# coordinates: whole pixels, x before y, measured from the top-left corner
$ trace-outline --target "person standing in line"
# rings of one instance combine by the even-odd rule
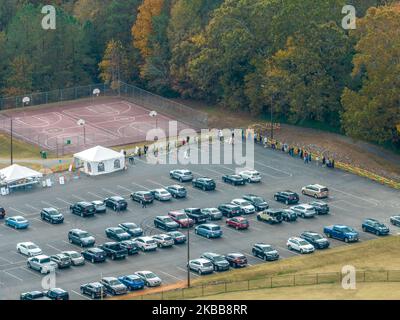
[[[146,201],[142,201],[142,208],[147,208],[147,205]]]

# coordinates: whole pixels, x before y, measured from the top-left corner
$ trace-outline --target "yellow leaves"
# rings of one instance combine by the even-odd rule
[[[134,39],[133,43],[135,47],[139,50],[143,58],[148,58],[151,54],[151,50],[148,45],[149,37],[153,29],[152,23],[153,17],[159,16],[161,14],[164,3],[164,0],[144,0],[142,5],[139,7],[136,21],[132,28],[132,34]]]
[[[397,127],[398,132],[400,133],[400,124],[398,124]]]

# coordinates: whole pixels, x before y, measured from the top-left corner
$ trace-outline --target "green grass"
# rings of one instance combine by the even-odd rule
[[[22,141],[13,138],[13,152],[14,158],[23,159],[40,159],[40,150],[41,150],[38,146],[32,145]],[[11,143],[10,140],[10,136],[5,134],[0,134],[0,158],[10,158],[10,147]]]

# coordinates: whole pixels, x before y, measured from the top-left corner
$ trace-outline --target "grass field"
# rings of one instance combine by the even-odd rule
[[[40,147],[32,145],[16,139],[13,139],[13,149],[14,157],[20,159],[31,159],[40,158]],[[10,136],[2,133],[0,135],[0,158],[10,158]]]

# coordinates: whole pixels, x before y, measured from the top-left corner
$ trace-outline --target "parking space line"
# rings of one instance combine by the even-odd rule
[[[115,193],[114,192],[104,188],[101,189],[106,192],[115,196],[119,196],[119,194]]]
[[[136,186],[144,190],[150,190],[150,189],[142,185],[138,184],[134,182],[131,182],[131,184]]]
[[[61,209],[61,208],[54,205],[50,203],[45,201],[42,201],[40,202],[49,207],[55,208],[59,210]]]
[[[92,300],[90,298],[85,296],[78,292],[74,290],[71,290],[71,292],[75,293],[77,295],[86,299],[87,300]]]
[[[284,174],[290,177],[294,176],[293,175],[292,173],[288,172],[275,168],[271,166],[266,165],[263,163],[256,161],[253,162],[255,163],[262,166],[273,170]],[[280,178],[281,177],[273,176],[276,178]]]
[[[61,252],[64,250],[60,250],[60,249],[53,246],[49,244],[47,244],[45,245],[57,251]]]
[[[13,264],[13,262],[9,260],[2,257],[0,257],[1,260],[5,261],[9,264]]]
[[[24,281],[24,280],[6,271],[4,271],[2,272],[22,282]]]
[[[42,278],[42,277],[41,275],[34,272],[28,268],[22,267],[20,267],[18,268],[24,271],[28,272],[40,278]]]
[[[163,273],[161,274],[167,275],[167,276],[175,279],[179,281],[181,281],[184,279],[180,278],[179,278],[170,274],[159,270],[158,272]]]
[[[25,204],[26,207],[27,205],[27,207],[39,212],[41,211],[41,210],[29,204]]]
[[[185,268],[177,267],[177,269],[178,269],[186,273],[187,273],[187,270],[183,269]],[[192,275],[196,276],[197,277],[201,277],[199,275],[195,273],[191,270],[190,273]]]
[[[66,204],[71,205],[73,204],[69,202],[57,197],[56,199]]]
[[[9,209],[15,211],[24,216],[27,214],[15,208],[11,207],[9,207]]]
[[[128,193],[132,193],[132,190],[129,189],[123,186],[119,185],[117,185],[117,187],[124,190],[130,192]]]
[[[80,201],[85,201],[87,200],[83,198],[73,194],[71,194],[71,196],[79,200]]]
[[[91,192],[87,192],[88,194],[95,197],[99,199],[104,199],[104,197],[102,197],[96,194]]]

